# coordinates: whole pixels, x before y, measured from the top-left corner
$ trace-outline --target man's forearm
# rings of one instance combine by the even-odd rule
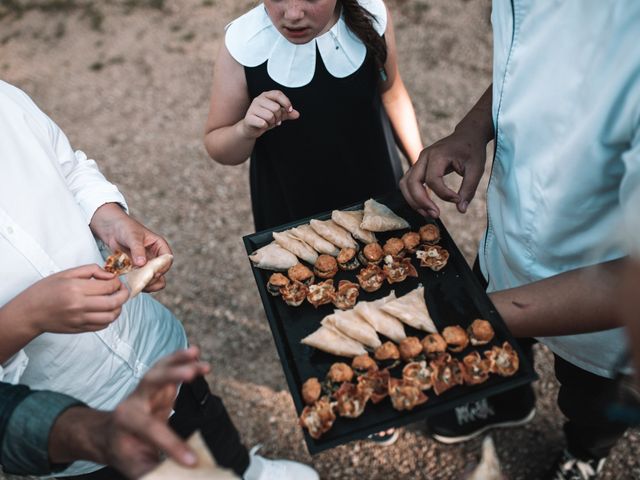
[[[86,460],[98,463],[105,463],[104,454],[108,449],[106,443],[106,435],[110,419],[111,413],[79,406],[70,408],[61,414],[54,424],[49,437],[49,456],[52,464],[64,464],[79,460]]]
[[[42,332],[37,331],[29,322],[29,317],[22,308],[19,300],[15,299],[0,308],[0,330],[2,334],[0,338],[0,363],[4,363],[8,360]]]
[[[48,452],[52,429],[57,420],[67,411],[83,404],[77,400],[62,394],[45,391],[30,391],[27,387],[20,385],[11,385],[1,384],[0,389],[0,409],[2,410],[0,430],[0,463],[6,472],[22,475],[44,475],[49,474],[54,470],[64,468],[67,461],[56,461],[52,463]]]
[[[616,312],[616,296],[626,258],[563,273],[549,278],[516,288],[491,293],[490,297],[511,331],[517,337],[557,336],[586,333],[610,329],[620,326],[620,320]]]
[[[493,85],[489,86],[477,102],[467,114],[458,124],[455,129],[458,133],[464,131],[465,134],[471,133],[479,135],[486,144],[494,139],[495,134],[494,130],[492,110],[492,93]]]

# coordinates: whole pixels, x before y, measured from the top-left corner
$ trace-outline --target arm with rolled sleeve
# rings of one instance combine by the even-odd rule
[[[32,392],[27,386],[0,383],[0,462],[5,472],[20,475],[45,475],[57,470],[63,469],[66,465],[51,465],[49,457],[49,435],[58,417],[68,409],[75,406],[84,405],[74,398],[61,394],[45,391]]]
[[[117,203],[126,211],[128,211],[126,201],[115,185],[107,181],[99,169],[95,161],[88,158],[86,154],[80,150],[74,151],[64,133],[52,120],[47,117],[49,134],[59,162],[68,185],[84,214],[87,224],[89,224],[96,210],[101,206],[107,203]]]

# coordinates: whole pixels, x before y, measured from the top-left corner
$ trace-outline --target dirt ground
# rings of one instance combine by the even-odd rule
[[[388,448],[357,442],[311,457],[304,446],[296,415],[240,239],[252,231],[247,165],[228,169],[209,161],[201,141],[207,111],[212,67],[225,24],[256,3],[248,0],[152,0],[142,1],[6,0],[0,3],[0,78],[23,88],[65,131],[74,145],[96,159],[107,177],[120,186],[135,216],[168,238],[177,257],[166,290],[157,296],[183,320],[192,342],[198,344],[215,369],[209,377],[217,393],[223,397],[247,445],[264,444],[263,453],[312,463],[324,479],[458,479],[478,458],[481,439],[459,446],[443,446],[425,437],[419,424],[402,430],[398,444]],[[491,81],[490,0],[389,0],[397,31],[401,72],[414,101],[425,145],[445,136]],[[525,427],[493,434],[504,470],[510,479],[537,479],[563,446],[562,417],[555,404],[557,384],[552,374],[551,354],[543,348],[537,348],[538,408],[534,421]],[[443,220],[470,262],[485,223],[484,179],[466,217],[444,206]],[[630,430],[611,455],[602,479],[640,479],[640,432]]]

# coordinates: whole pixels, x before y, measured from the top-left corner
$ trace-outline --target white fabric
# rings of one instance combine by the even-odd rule
[[[623,212],[632,218],[638,218],[638,204],[630,194],[640,181],[640,3],[636,0],[605,1],[599,0],[567,0],[560,2],[515,0],[493,2],[494,58],[493,113],[496,136],[496,153],[487,196],[488,227],[480,246],[480,266],[488,278],[490,291],[514,287],[570,270],[618,258],[625,254],[624,249],[610,239],[616,235]],[[622,330],[611,330],[599,333],[542,339],[554,352],[577,366],[602,376],[612,376],[611,368],[624,346]]]
[[[103,264],[103,259],[88,224],[96,209],[107,202],[117,202],[124,206],[124,199],[115,186],[106,181],[93,161],[80,152],[74,152],[62,131],[19,89],[0,81],[0,177],[3,181],[0,196],[0,306],[6,303],[38,280],[65,269],[92,263]],[[182,326],[172,314],[149,296],[143,294],[126,303],[118,320],[101,332],[70,335],[44,334],[36,338],[11,360],[2,365],[0,380],[26,384],[37,389],[48,389],[71,395],[96,408],[112,409],[132,390],[149,367],[160,357],[186,346],[186,337]],[[96,466],[75,464],[64,473],[76,475],[96,470]]]
[[[300,45],[289,42],[272,23],[262,3],[231,23],[226,27],[225,44],[232,57],[242,65],[248,67],[255,67],[267,61],[267,72],[273,80],[286,87],[301,87],[310,83],[314,76],[316,64],[316,48],[320,53],[324,64],[330,74],[337,78],[344,78],[356,72],[364,62],[366,55],[366,47],[355,34],[349,30],[342,15],[331,29],[308,43]],[[359,0],[360,5],[374,16],[374,28],[382,36],[386,30],[387,20],[386,8],[382,0]]]

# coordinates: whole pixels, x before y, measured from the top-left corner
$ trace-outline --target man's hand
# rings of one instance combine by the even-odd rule
[[[199,349],[192,347],[160,360],[144,377],[135,391],[112,412],[102,412],[83,407],[74,407],[64,412],[55,423],[50,435],[49,452],[52,463],[63,464],[78,460],[88,460],[111,466],[130,478],[138,478],[154,468],[160,461],[160,451],[184,466],[194,466],[197,460],[194,452],[167,425],[168,416],[173,406],[179,384],[193,380],[197,376],[205,374],[210,370],[208,365],[198,361]]]
[[[458,211],[465,213],[469,203],[474,196],[479,182],[482,176],[486,159],[486,143],[474,142],[473,137],[468,137],[460,133],[453,133],[422,151],[418,160],[403,177],[400,182],[400,188],[408,204],[423,215],[428,214],[436,219],[440,212],[438,207],[428,195],[427,187],[443,200],[457,204]],[[444,183],[444,177],[453,171],[462,177],[462,183],[458,192],[451,189]]]
[[[119,250],[128,254],[132,259],[134,266],[139,267],[143,266],[148,260],[164,254],[171,254],[172,252],[166,240],[148,229],[125,213],[119,205],[112,203],[108,203],[97,209],[92,218],[90,225],[92,232],[99,238],[113,251]],[[163,289],[166,284],[165,274],[171,266],[158,273],[153,281],[145,288],[145,292],[155,292]]]
[[[443,200],[456,204],[459,211],[465,213],[475,193],[483,173],[486,160],[486,146],[494,136],[491,110],[492,106],[492,86],[489,86],[478,102],[458,125],[453,133],[422,151],[418,160],[401,179],[400,188],[408,204],[423,215],[429,215],[435,218],[439,216],[440,210],[429,196],[427,187]],[[454,171],[462,177],[462,184],[458,192],[451,189],[444,183],[444,177]]]
[[[61,333],[79,333],[104,329],[120,315],[121,308],[130,295],[127,289],[114,274],[105,271],[97,265],[93,264],[66,270],[40,280],[17,296],[2,308],[2,318],[17,320],[24,325],[28,325],[34,337],[44,332]]]

